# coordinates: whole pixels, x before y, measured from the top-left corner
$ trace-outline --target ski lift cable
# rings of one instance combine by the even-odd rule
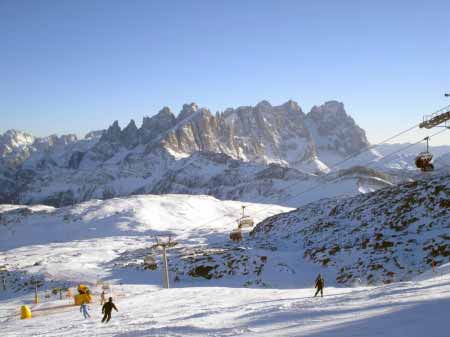
[[[400,149],[390,153],[376,161],[371,160],[359,166],[367,167],[375,163],[381,162],[390,157],[400,152],[402,152],[422,142],[424,140],[420,138],[420,140],[414,143],[408,145]],[[410,128],[404,131],[399,133],[395,136],[389,138],[369,148],[373,148],[391,140],[417,127],[418,125]],[[294,195],[294,197],[297,197],[308,192],[317,188],[318,187],[323,186],[323,184],[317,184],[304,191],[300,192],[300,195]],[[444,129],[428,137],[431,138],[440,134],[448,129]],[[327,181],[329,183],[334,181],[340,178],[340,176],[337,176]],[[286,202],[291,197],[281,200]],[[298,183],[295,183],[291,185],[288,187],[290,188]],[[344,160],[340,162],[341,164]]]
[[[420,140],[414,143],[408,145],[381,158],[378,162],[382,161],[391,156],[404,151],[422,142],[423,140],[424,139],[420,139]],[[317,184],[297,194],[295,194],[284,199],[281,201],[286,201],[305,194],[310,192],[324,185],[322,184]],[[449,129],[444,129],[435,133],[428,137],[430,138],[434,137],[444,132]],[[269,209],[274,206],[270,206],[259,210],[253,213],[254,214],[260,213],[261,211]],[[330,183],[340,178],[342,178],[341,177],[337,175],[337,176],[326,182]],[[365,164],[360,166],[367,167],[374,163],[373,161],[369,161]]]
[[[419,126],[419,124],[416,124],[398,133],[383,140],[377,144],[369,145],[362,149],[357,151],[338,162],[330,166],[329,168],[333,169],[355,157],[365,152],[375,148],[388,142],[404,134],[413,130]],[[201,227],[220,220],[226,217],[223,215],[216,218],[214,218],[199,225]],[[303,182],[299,181],[277,191],[282,192],[287,190]],[[304,194],[313,190],[323,185],[319,184],[316,186],[314,186],[300,193]],[[260,201],[264,201],[263,197],[257,198],[250,202],[254,203],[258,203]],[[252,214],[257,214],[268,208],[263,208],[258,211]],[[230,222],[225,225],[233,224],[235,222]],[[331,180],[328,182],[334,181],[335,178]],[[388,157],[386,156],[381,159]],[[270,208],[274,206],[268,207]]]
[[[348,156],[337,163],[336,163],[330,167],[335,168],[340,165],[357,156],[363,153],[375,148],[388,142],[418,127],[419,125],[420,124],[415,124],[417,125],[412,126],[407,129],[387,138],[376,144],[366,146],[366,147]]]
[[[422,142],[428,138],[429,139],[438,135],[444,132],[449,129],[443,129],[431,135],[421,139],[418,141],[414,143],[408,145],[387,155],[380,159],[380,161],[384,160],[384,158],[387,158],[400,152],[402,152],[408,149],[409,148],[414,146]],[[368,166],[372,164],[374,162],[367,164],[364,166]]]

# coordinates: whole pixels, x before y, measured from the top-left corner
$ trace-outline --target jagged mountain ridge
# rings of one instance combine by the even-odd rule
[[[316,171],[327,170],[326,166],[317,155],[321,151],[331,151],[335,155],[343,157],[365,148],[368,144],[365,132],[357,126],[353,119],[346,114],[343,104],[335,101],[330,101],[319,107],[313,107],[310,113],[304,114],[297,102],[289,101],[279,106],[272,106],[268,101],[262,101],[254,107],[247,106],[229,110],[213,115],[207,108],[199,108],[195,103],[185,104],[177,117],[166,107],[153,117],[144,119],[140,130],[132,120],[122,131],[116,121],[101,138],[100,143],[104,142],[122,145],[130,149],[140,144],[146,145],[150,151],[154,146],[162,146],[176,157],[185,157],[199,151],[223,153],[235,159],[265,163],[276,163],[308,171]]]
[[[280,188],[265,187],[257,178],[256,171],[263,172],[269,164],[280,165],[289,169],[297,181],[304,179],[310,173],[327,172],[329,162],[327,154],[331,152],[334,161],[368,145],[365,134],[346,113],[342,103],[331,101],[304,114],[297,103],[291,101],[279,106],[273,106],[265,100],[253,107],[241,107],[213,115],[208,109],[200,108],[195,104],[185,104],[177,118],[168,108],[164,108],[154,117],[145,117],[139,129],[133,120],[123,129],[115,122],[105,131],[94,132],[79,140],[73,135],[39,138],[12,132],[2,138],[23,137],[17,141],[2,141],[10,145],[1,147],[0,178],[0,202],[11,203],[43,203],[60,206],[94,198],[106,198],[141,193],[205,193],[224,198],[239,199],[249,193],[258,197],[266,197]],[[246,186],[232,192],[221,187],[226,186],[230,172]],[[195,172],[203,169],[191,164],[196,160],[203,162],[205,177],[199,177]],[[277,175],[280,169],[272,169],[275,175],[267,179],[280,179]],[[356,179],[352,194],[358,191],[358,184]],[[208,173],[207,167],[214,167],[213,171]],[[290,180],[283,176],[282,183]]]

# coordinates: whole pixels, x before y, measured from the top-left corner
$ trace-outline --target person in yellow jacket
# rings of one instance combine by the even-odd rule
[[[80,313],[81,311],[85,319],[90,318],[90,315],[88,311],[89,308],[86,302],[84,300],[80,306]]]

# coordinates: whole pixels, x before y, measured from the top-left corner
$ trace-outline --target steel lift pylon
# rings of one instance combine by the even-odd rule
[[[434,127],[438,126],[443,123],[445,123],[445,127],[448,127],[447,123],[450,119],[450,105],[449,105],[437,111],[433,114],[424,117],[424,118],[423,122],[419,124],[419,127],[422,128],[430,129]]]

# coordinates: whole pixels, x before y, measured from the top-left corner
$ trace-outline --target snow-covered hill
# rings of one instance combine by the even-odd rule
[[[97,279],[127,278],[127,270],[123,273],[120,267],[124,261],[128,264],[138,262],[142,268],[144,256],[149,253],[148,248],[153,245],[155,236],[170,234],[180,243],[180,248],[199,247],[227,242],[229,232],[236,227],[236,220],[240,215],[242,202],[220,201],[210,196],[197,196],[177,195],[155,196],[146,195],[128,197],[123,199],[95,200],[59,209],[46,206],[34,206],[0,205],[0,247],[1,261],[11,272],[10,280],[16,290],[28,285],[30,277],[62,283],[82,281],[95,283]],[[257,221],[261,221],[268,216],[289,210],[281,206],[262,204],[246,204],[250,215]],[[152,273],[139,271],[140,278],[149,275],[149,283],[160,284],[161,270]]]
[[[153,244],[153,236],[163,233],[170,233],[182,243],[172,251],[170,267],[174,277],[183,285],[214,280],[214,284],[231,285],[292,287],[310,281],[318,271],[325,274],[330,283],[351,283],[358,279],[372,283],[407,280],[427,269],[433,256],[436,265],[441,265],[448,254],[446,229],[449,224],[449,197],[448,174],[436,173],[425,179],[368,193],[356,197],[324,199],[301,207],[295,211],[267,218],[271,215],[289,211],[285,207],[263,204],[249,204],[248,212],[257,222],[263,220],[246,240],[239,244],[230,243],[228,235],[235,226],[241,202],[223,201],[205,196],[169,195],[165,196],[147,195],[111,199],[103,201],[95,200],[68,207],[56,208],[45,206],[23,206],[5,205],[0,208],[0,248],[6,251],[3,256],[14,269],[41,276],[50,275],[52,280],[76,281],[80,276],[93,282],[97,279],[114,278],[125,280],[145,273],[143,259],[149,252],[146,248]],[[74,274],[72,265],[67,269],[61,266],[64,259],[79,266]],[[160,268],[149,280],[158,284]],[[27,258],[22,262],[22,256],[36,255],[34,259]],[[84,268],[83,263],[93,268]]]
[[[274,216],[259,224],[253,232],[253,238],[259,242],[292,253],[297,253],[299,258],[304,258],[336,271],[338,283],[351,283],[358,279],[368,283],[389,282],[408,280],[428,269],[433,262],[437,266],[448,262],[450,255],[450,236],[448,232],[450,225],[450,175],[447,170],[424,176],[416,181],[341,200],[333,199],[325,200],[309,204],[289,213]]]

